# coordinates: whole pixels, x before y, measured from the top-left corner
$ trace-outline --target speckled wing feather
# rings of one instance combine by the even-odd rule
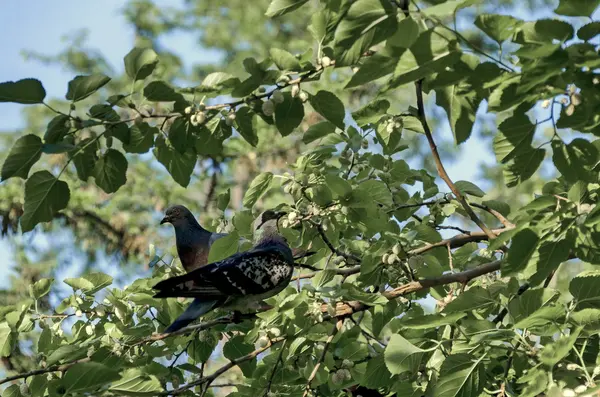
[[[157,284],[154,288],[160,291],[154,297],[200,297],[208,299],[219,299],[224,297],[254,295],[260,295],[274,289],[283,283],[288,283],[294,268],[280,251],[272,248],[261,248],[234,255],[221,261],[210,264],[184,275],[165,280]]]

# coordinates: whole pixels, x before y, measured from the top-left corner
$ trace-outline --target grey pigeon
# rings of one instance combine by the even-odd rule
[[[211,245],[218,239],[227,235],[223,233],[213,233],[203,228],[197,221],[189,209],[182,205],[174,205],[166,209],[165,215],[159,224],[171,223],[175,230],[177,251],[182,264],[187,273],[207,264]]]
[[[160,224],[171,223],[175,229],[176,239],[176,246],[180,260],[187,273],[207,264],[210,248],[216,240],[227,235],[224,233],[213,233],[203,228],[198,222],[190,210],[182,205],[174,205],[166,209],[165,215]],[[292,249],[294,258],[298,259],[309,256],[314,254],[315,252],[298,249]],[[240,244],[245,240],[240,238]]]
[[[158,283],[153,288],[160,291],[153,296],[157,298],[178,297],[190,297],[195,298],[182,315],[177,318],[164,332],[169,333],[177,331],[190,323],[200,316],[218,307],[248,307],[280,292],[289,284],[293,272],[294,262],[292,251],[285,240],[278,232],[277,221],[285,213],[266,210],[256,220],[253,226],[256,245],[248,251],[235,254],[223,260],[203,266],[185,275],[173,277]]]

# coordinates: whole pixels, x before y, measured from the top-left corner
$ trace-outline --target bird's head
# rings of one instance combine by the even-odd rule
[[[194,219],[193,215],[189,209],[182,205],[174,205],[166,209],[165,215],[159,224],[170,223],[174,226],[180,225],[190,220],[190,218]]]
[[[268,229],[274,229],[271,231],[277,231],[277,223],[280,218],[286,214],[286,211],[266,210],[259,215],[254,222],[253,229],[255,233],[261,231]]]

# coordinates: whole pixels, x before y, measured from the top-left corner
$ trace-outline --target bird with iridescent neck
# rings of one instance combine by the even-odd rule
[[[171,223],[175,230],[176,244],[178,255],[185,270],[189,272],[207,264],[210,250],[213,243],[220,238],[228,235],[224,233],[213,233],[203,228],[198,222],[190,210],[181,204],[168,207],[160,224]],[[312,255],[314,252],[297,249],[292,249],[294,258],[298,259]],[[246,240],[240,238],[240,245]]]
[[[174,205],[166,209],[165,215],[159,224],[171,223],[175,229],[176,245],[179,258],[185,270],[189,272],[207,264],[208,257],[211,245],[219,238],[226,236],[224,233],[213,233],[203,228],[198,222],[190,210],[182,205]]]
[[[204,314],[219,307],[232,308],[246,307],[250,308],[261,301],[277,294],[289,284],[294,268],[294,256],[284,237],[278,233],[278,220],[286,213],[270,210],[266,210],[256,219],[253,225],[255,246],[249,250],[233,255],[220,261],[208,264],[183,275],[170,278],[160,282],[153,287],[157,292],[154,298],[183,297],[195,298],[182,315],[177,318],[164,332],[169,333],[177,331]]]

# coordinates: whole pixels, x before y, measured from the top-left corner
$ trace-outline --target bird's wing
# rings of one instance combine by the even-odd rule
[[[291,271],[290,266],[279,251],[266,248],[261,248],[248,251],[234,255],[221,261],[209,264],[184,275],[170,278],[160,282],[153,287],[159,291],[154,297],[200,297],[208,299],[218,299],[229,296],[239,296],[261,294],[277,285],[286,278]]]

